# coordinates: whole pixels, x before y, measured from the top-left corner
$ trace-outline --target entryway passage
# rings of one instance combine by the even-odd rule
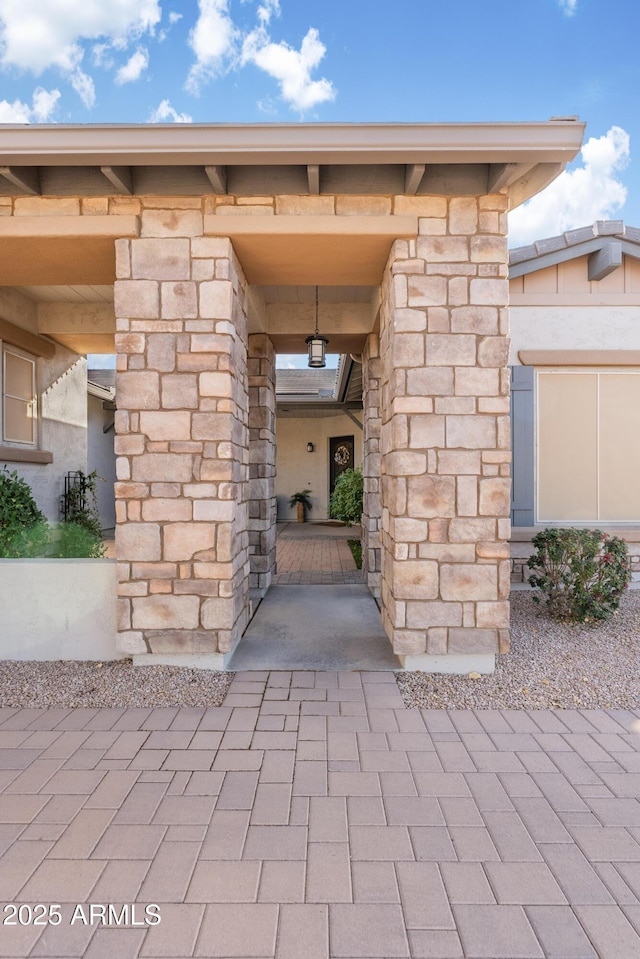
[[[328,524],[286,523],[277,526],[276,557],[277,571],[273,585],[342,585],[364,583],[362,571],[357,568],[347,540],[360,540],[361,531],[359,526],[347,527]]]
[[[331,527],[318,524],[285,524],[278,530],[277,551],[277,577],[258,609],[229,664],[231,670],[300,669],[342,670],[388,670],[401,668],[382,627],[379,609],[354,562],[346,539],[359,539],[360,528]]]

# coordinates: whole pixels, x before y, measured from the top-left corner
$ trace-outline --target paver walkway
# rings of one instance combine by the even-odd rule
[[[1,926],[0,957],[199,957],[304,959],[398,957],[525,959],[547,956],[556,959],[638,959],[640,948],[640,711],[449,711],[405,709],[391,673],[238,673],[222,708],[0,710],[0,898],[3,903],[60,903],[60,925],[35,926],[23,909],[23,924]],[[135,925],[115,926],[70,919],[79,904],[90,919],[89,904],[136,905]],[[145,905],[158,904],[161,924],[144,925]]]
[[[333,527],[320,524],[286,524],[279,528],[276,544],[277,573],[273,580],[274,585],[350,585],[364,582],[362,571],[357,570],[347,539],[360,537],[360,528]]]

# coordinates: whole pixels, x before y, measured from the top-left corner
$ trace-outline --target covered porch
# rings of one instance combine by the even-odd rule
[[[25,326],[23,299],[30,301],[29,343],[48,342],[79,353],[115,350],[118,355],[116,433],[117,472],[118,650],[140,662],[226,667],[251,618],[253,597],[263,597],[273,581],[276,547],[274,358],[277,352],[302,352],[315,318],[305,295],[292,303],[291,289],[330,291],[322,330],[335,350],[362,358],[365,583],[380,603],[382,624],[394,654],[406,668],[434,669],[445,660],[461,671],[492,669],[496,654],[509,648],[509,414],[506,211],[545,187],[578,152],[584,127],[573,119],[534,124],[191,127],[4,128],[0,140],[5,188],[0,201],[0,284],[13,290],[1,337],[10,343]],[[1,455],[23,463],[42,452],[36,447],[4,442]],[[68,290],[81,291],[82,302],[70,302]]]

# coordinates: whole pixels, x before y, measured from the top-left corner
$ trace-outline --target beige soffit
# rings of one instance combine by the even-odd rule
[[[518,352],[518,358],[522,365],[541,367],[554,366],[562,367],[575,366],[592,366],[596,367],[609,366],[615,367],[626,366],[640,366],[640,351],[636,350],[523,350]]]
[[[398,238],[416,236],[418,229],[417,218],[412,216],[263,216],[249,217],[212,215],[204,217],[204,234],[229,236],[243,265],[248,281],[253,284],[347,285],[370,286],[380,282],[392,243]]]
[[[112,284],[115,279],[115,239],[138,236],[139,230],[138,217],[118,214],[118,216],[26,216],[0,217],[0,285],[15,286],[34,284],[43,285],[89,285]]]

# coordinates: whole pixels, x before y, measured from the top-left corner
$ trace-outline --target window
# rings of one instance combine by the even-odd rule
[[[539,371],[537,378],[537,523],[569,522],[640,523],[640,370],[571,370]]]
[[[35,446],[37,441],[37,405],[35,385],[35,359],[28,354],[14,347],[4,346],[2,350],[2,381],[1,385],[2,419],[2,441],[9,444],[18,444],[26,446]]]

